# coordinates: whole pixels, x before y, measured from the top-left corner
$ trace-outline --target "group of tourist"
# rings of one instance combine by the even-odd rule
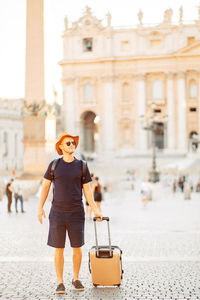
[[[184,192],[186,188],[190,190],[190,192],[200,192],[200,180],[197,181],[196,184],[191,181],[193,180],[189,180],[189,178],[185,176],[181,176],[177,179],[175,178],[173,182],[172,187],[173,193],[175,193],[179,191],[182,192]]]
[[[20,187],[21,186],[15,185],[13,184],[14,180],[14,178],[11,178],[9,182],[7,183],[6,188],[6,193],[8,201],[7,210],[8,208],[8,213],[10,213],[12,212],[11,207],[13,194],[14,194],[15,202],[15,210],[17,214],[18,212],[18,200],[20,201],[21,205],[21,212],[23,213],[25,212],[23,208],[23,198],[22,191]]]

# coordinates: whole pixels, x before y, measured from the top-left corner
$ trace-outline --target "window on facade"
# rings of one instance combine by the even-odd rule
[[[4,132],[3,137],[4,148],[4,152],[3,156],[5,157],[8,156],[8,136],[7,132]]]
[[[198,110],[194,107],[191,107],[190,110],[190,112],[196,112]]]
[[[94,95],[93,89],[93,85],[89,83],[87,83],[84,87],[84,101],[87,102],[92,102],[93,100],[93,93]]]
[[[195,37],[193,36],[189,36],[187,39],[187,44],[190,45],[194,43],[195,41]]]
[[[161,45],[161,40],[159,39],[152,39],[154,40],[150,40],[150,44],[152,48],[159,48]]]
[[[83,51],[86,52],[91,52],[93,49],[93,39],[91,38],[84,38],[83,41]]]
[[[163,84],[161,80],[156,80],[153,82],[152,89],[152,95],[153,99],[162,99],[163,97]]]
[[[195,81],[196,80],[191,80],[189,84],[189,92],[190,98],[196,98],[197,96],[197,85]]]
[[[129,41],[122,41],[121,44],[121,49],[122,51],[126,51],[129,50],[130,46],[130,45]]]
[[[122,87],[122,101],[125,102],[129,102],[130,98],[130,88],[128,83],[126,82],[125,82]]]

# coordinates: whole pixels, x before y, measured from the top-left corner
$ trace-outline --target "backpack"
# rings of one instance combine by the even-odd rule
[[[60,158],[56,159],[55,159],[52,164],[50,172],[52,179],[53,182],[54,180],[54,172],[60,160]],[[86,161],[82,160],[81,159],[82,165],[82,178],[81,180],[83,185],[83,181],[85,180],[86,176],[86,165],[87,165]]]

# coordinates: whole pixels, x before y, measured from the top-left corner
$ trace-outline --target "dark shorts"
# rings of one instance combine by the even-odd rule
[[[101,194],[98,194],[94,195],[94,198],[95,202],[101,202],[102,200],[102,195]]]
[[[70,242],[71,247],[76,248],[78,248],[84,245],[84,231],[85,215],[84,211],[76,212],[56,212],[51,209],[49,216],[49,232],[47,245],[57,248],[64,248],[65,246],[66,236],[66,232],[68,232],[68,235]]]

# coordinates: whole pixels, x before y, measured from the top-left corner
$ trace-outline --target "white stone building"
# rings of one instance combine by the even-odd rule
[[[142,21],[142,12],[138,13],[139,24],[132,28],[116,28],[111,26],[111,15],[107,14],[107,24],[105,25],[92,14],[90,8],[86,7],[84,15],[70,26],[66,17],[63,37],[64,55],[63,60],[59,62],[63,71],[63,126],[66,131],[73,132],[81,135],[81,152],[101,154],[110,153],[118,155],[147,154],[151,152],[152,142],[151,132],[143,129],[145,124],[149,124],[153,115],[158,126],[156,133],[156,146],[163,153],[185,154],[191,150],[190,137],[200,133],[200,8],[199,12],[199,18],[190,23],[183,23],[181,8],[179,24],[172,24],[172,9],[164,11],[163,23],[146,27]]]
[[[19,99],[0,99],[0,158],[0,171],[4,171],[21,170],[23,169],[23,127],[22,112],[23,100]]]

